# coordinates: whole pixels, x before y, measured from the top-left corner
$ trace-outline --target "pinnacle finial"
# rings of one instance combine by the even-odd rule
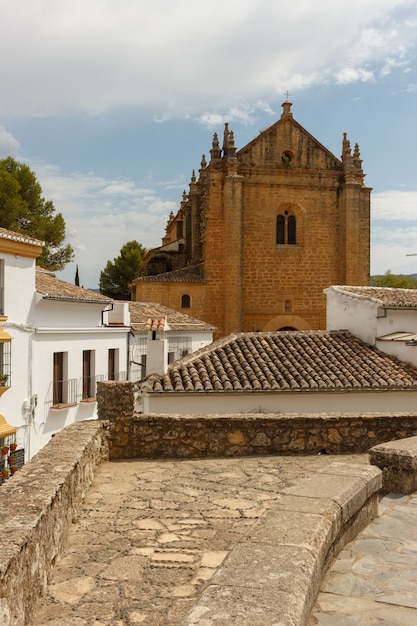
[[[281,119],[287,118],[290,117],[292,118],[293,116],[291,109],[292,103],[288,101],[288,97],[287,99],[282,105],[283,111],[281,115]],[[287,93],[289,96],[288,92]]]
[[[227,150],[229,143],[229,135],[230,137],[229,126],[227,122],[225,123],[224,132],[223,147],[223,151],[227,151]]]
[[[343,133],[342,152],[342,158],[347,156],[351,156],[351,146],[350,142],[347,138],[347,133],[345,132]]]
[[[215,132],[213,136],[212,147],[211,151],[210,149],[211,160],[220,160],[221,158],[221,150],[219,144],[218,134]]]

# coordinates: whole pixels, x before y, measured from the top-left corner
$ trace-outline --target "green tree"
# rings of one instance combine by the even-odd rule
[[[78,286],[80,285],[79,276],[79,271],[78,264],[76,265],[75,280],[75,285]]]
[[[134,240],[123,245],[120,251],[120,255],[107,263],[104,269],[100,274],[99,285],[102,294],[114,299],[123,300],[130,300],[130,295],[129,284],[137,277],[140,264],[146,252],[146,248],[141,244]]]
[[[387,270],[383,276],[375,276],[371,277],[371,285],[380,287],[404,288],[409,289],[417,289],[417,279],[407,275],[401,274],[392,274],[391,270]]]
[[[42,195],[42,189],[34,174],[27,165],[18,162],[10,156],[0,161],[0,226],[38,239],[44,242],[43,251],[37,262],[42,267],[55,271],[62,270],[73,258],[74,254],[71,244],[65,244],[65,222],[61,213],[56,213],[53,203],[44,199]]]

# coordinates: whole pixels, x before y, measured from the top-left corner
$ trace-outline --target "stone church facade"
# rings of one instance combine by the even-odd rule
[[[131,286],[133,300],[160,303],[217,326],[217,338],[233,332],[322,329],[326,328],[324,288],[338,284],[369,285],[370,259],[370,188],[365,185],[358,144],[352,149],[344,133],[341,159],[337,158],[302,127],[293,117],[290,102],[285,101],[281,118],[240,150],[236,150],[233,132],[225,125],[222,147],[215,133],[208,163],[203,155],[198,177],[193,173],[187,195],[185,191],[178,212],[170,215],[161,247],[148,251],[138,277]]]

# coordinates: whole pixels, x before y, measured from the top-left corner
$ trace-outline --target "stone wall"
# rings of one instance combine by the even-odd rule
[[[409,494],[417,491],[417,437],[410,437],[394,441],[390,441],[373,447],[369,452],[369,460],[371,464],[376,466],[382,470],[383,482],[383,493],[393,493]]]
[[[187,458],[277,454],[316,454],[320,453],[337,454],[366,452],[375,445],[396,439],[417,435],[417,413],[355,414],[327,414],[323,415],[275,414],[191,415],[158,415],[154,414],[134,415],[134,400],[135,386],[131,383],[98,383],[98,417],[109,421],[111,442],[109,458]]]
[[[75,519],[94,476],[96,468],[102,461],[108,458],[108,444],[106,424],[94,420],[73,424],[56,435],[35,457],[0,488],[1,501],[3,514],[0,561],[0,625],[5,626],[22,626],[29,622],[34,605],[46,586],[52,566],[64,546],[69,528]]]

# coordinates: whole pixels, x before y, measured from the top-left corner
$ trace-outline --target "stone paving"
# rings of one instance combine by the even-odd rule
[[[309,621],[309,626],[415,626],[417,622],[417,494],[402,496],[395,494],[389,494],[380,502],[380,516],[372,522],[342,551],[325,577],[316,604]]]
[[[56,564],[46,595],[40,602],[32,622],[33,626],[127,626],[179,626],[195,601],[205,582],[209,580],[235,544],[239,542],[265,511],[273,506],[284,489],[317,472],[335,460],[335,456],[319,455],[314,457],[273,457],[172,461],[126,461],[107,463],[100,467],[78,518],[74,520],[65,552]],[[336,456],[337,461],[367,462],[366,455]]]

